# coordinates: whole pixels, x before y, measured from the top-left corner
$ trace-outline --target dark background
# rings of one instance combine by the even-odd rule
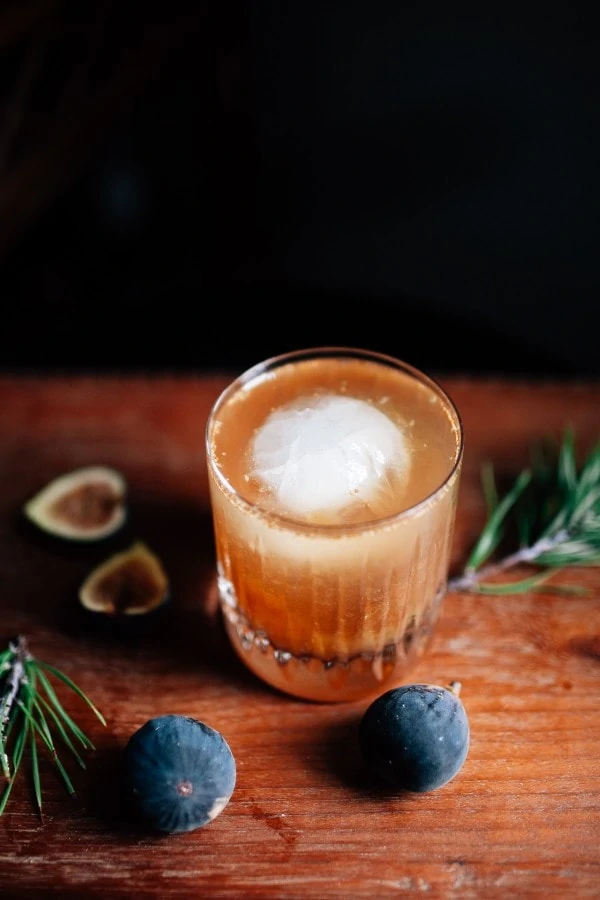
[[[458,9],[453,3],[291,2],[263,0],[257,3],[187,4],[100,4],[87,14],[80,4],[58,3],[12,32],[0,15],[2,94],[0,109],[0,365],[7,369],[240,369],[281,351],[318,344],[362,346],[396,355],[426,370],[573,377],[600,375],[597,317],[600,278],[598,261],[600,48],[591,4],[557,3]]]

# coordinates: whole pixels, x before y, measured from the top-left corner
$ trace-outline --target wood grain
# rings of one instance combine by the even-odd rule
[[[35,653],[64,669],[94,698],[109,720],[104,730],[75,698],[64,698],[98,745],[86,772],[72,770],[79,799],[69,799],[48,762],[43,764],[44,822],[34,812],[27,777],[21,777],[0,826],[0,895],[43,897],[379,898],[400,897],[600,897],[600,571],[588,569],[567,575],[592,589],[588,596],[531,595],[499,598],[449,595],[430,651],[410,679],[443,684],[458,678],[471,724],[472,744],[465,766],[453,782],[429,795],[400,796],[373,781],[362,768],[355,735],[363,704],[317,705],[278,695],[251,676],[236,659],[225,639],[216,605],[212,533],[207,501],[203,440],[208,408],[229,378],[215,377],[0,378],[0,622],[3,637],[25,632]],[[119,467],[131,483],[132,530],[157,550],[171,575],[174,598],[170,618],[160,631],[133,639],[91,632],[75,616],[73,601],[79,582],[106,550],[82,550],[44,542],[22,528],[18,515],[24,501],[55,474],[93,461]],[[172,712],[195,716],[222,731],[237,759],[238,781],[229,807],[208,827],[183,836],[147,836],[129,818],[120,800],[119,777],[120,754],[130,734],[152,716]],[[458,567],[484,518],[477,471],[483,458],[493,458],[501,474],[512,475],[526,462],[530,441],[573,424],[583,451],[600,433],[600,384],[531,384],[440,378],[460,409],[466,433],[466,454],[452,564]]]

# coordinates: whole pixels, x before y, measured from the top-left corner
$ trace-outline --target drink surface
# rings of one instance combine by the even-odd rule
[[[238,494],[251,504],[300,522],[339,525],[365,522],[396,514],[424,500],[444,482],[455,464],[459,449],[459,432],[455,416],[447,403],[428,386],[401,372],[368,360],[352,359],[317,359],[288,364],[260,378],[235,394],[222,408],[212,436],[211,456],[225,478]],[[295,507],[279,503],[272,484],[261,478],[256,456],[256,441],[279,411],[316,410],[326,402],[342,417],[346,408],[337,410],[332,402],[336,397],[354,401],[347,413],[356,419],[355,436],[360,432],[364,417],[368,419],[362,432],[372,432],[374,442],[383,437],[384,446],[393,443],[391,464],[385,468],[379,480],[385,483],[385,491],[379,491],[376,503],[360,502],[300,511]],[[361,413],[358,403],[380,416],[397,432],[398,441],[395,445],[388,432],[381,433],[377,421]],[[311,466],[307,460],[306,479],[305,491],[311,491]],[[313,423],[315,432],[322,423],[318,419]]]
[[[209,471],[221,599],[226,625],[234,646],[249,667],[271,684],[297,695],[320,700],[354,699],[372,694],[401,674],[424,650],[435,623],[445,588],[459,473],[460,425],[456,412],[443,394],[417,375],[368,359],[346,357],[301,359],[289,362],[238,386],[222,398],[209,425]]]

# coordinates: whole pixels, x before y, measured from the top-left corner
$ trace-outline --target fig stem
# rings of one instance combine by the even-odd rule
[[[462,688],[462,684],[458,681],[451,681],[448,686],[448,690],[452,692],[456,696],[458,697]]]

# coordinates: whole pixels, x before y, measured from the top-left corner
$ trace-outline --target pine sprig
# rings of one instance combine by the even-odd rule
[[[522,593],[541,589],[545,592],[583,593],[584,589],[569,585],[553,586],[546,583],[557,570],[570,567],[600,565],[600,443],[593,448],[579,469],[576,462],[575,441],[572,429],[568,429],[559,445],[548,442],[533,448],[530,468],[521,472],[507,493],[500,500],[492,466],[487,462],[481,474],[488,515],[485,525],[469,556],[463,574],[449,581],[447,590],[494,594]],[[523,564],[535,565],[539,570],[533,575],[519,581],[495,583],[486,579]],[[514,547],[496,561],[484,565],[500,547],[509,546],[512,539]]]
[[[55,736],[80,766],[85,769],[85,762],[76,748],[70,734],[86,749],[95,749],[92,742],[65,710],[49,678],[48,673],[65,685],[91,709],[102,724],[107,725],[104,717],[80,688],[65,674],[51,665],[33,657],[29,652],[25,638],[21,636],[0,653],[0,768],[5,785],[0,797],[0,816],[4,812],[26,749],[29,743],[32,782],[36,806],[41,816],[42,810],[42,794],[38,752],[38,742],[47,751],[69,794],[75,796],[75,790],[67,770],[60,757],[55,742]]]

